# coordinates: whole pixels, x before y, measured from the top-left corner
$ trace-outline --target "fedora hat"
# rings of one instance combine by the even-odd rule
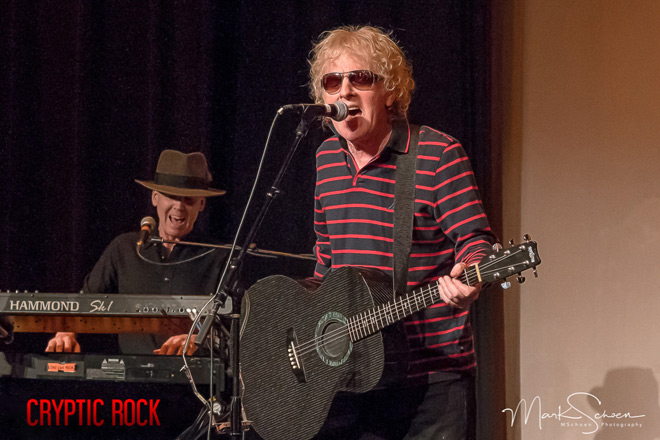
[[[179,196],[206,197],[223,195],[227,191],[210,188],[209,185],[212,180],[205,157],[200,151],[187,154],[174,150],[165,150],[160,154],[153,181],[135,181],[147,188],[167,194]]]

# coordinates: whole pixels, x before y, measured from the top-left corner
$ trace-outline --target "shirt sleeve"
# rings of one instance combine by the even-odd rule
[[[441,155],[438,168],[435,174],[435,218],[440,225],[444,233],[455,245],[455,263],[463,262],[469,265],[477,263],[483,258],[497,240],[490,227],[479,193],[475,177],[468,158],[461,144],[450,137],[450,141],[444,148]]]

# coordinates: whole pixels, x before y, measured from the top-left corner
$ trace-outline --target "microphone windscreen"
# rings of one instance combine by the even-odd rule
[[[331,118],[335,120],[336,121],[342,121],[348,117],[348,107],[346,103],[342,101],[338,101],[334,103],[337,108],[337,113]]]
[[[142,228],[146,227],[150,230],[151,230],[155,227],[156,223],[155,219],[151,216],[147,216],[142,219],[140,223],[140,227]]]

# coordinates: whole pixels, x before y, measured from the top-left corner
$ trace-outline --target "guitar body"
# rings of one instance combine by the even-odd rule
[[[247,418],[260,436],[267,440],[304,440],[313,437],[323,425],[335,394],[340,391],[365,392],[375,387],[381,379],[385,362],[383,333],[379,332],[351,344],[349,337],[341,331],[342,317],[349,317],[362,310],[367,310],[392,298],[392,280],[381,272],[345,267],[328,275],[317,291],[309,291],[293,280],[279,274],[261,280],[249,289],[243,302],[243,333],[241,339],[241,374],[244,386],[243,404]],[[290,342],[295,338],[299,365],[290,350]],[[293,369],[290,354],[302,369]],[[330,342],[325,348],[318,348],[319,341]]]

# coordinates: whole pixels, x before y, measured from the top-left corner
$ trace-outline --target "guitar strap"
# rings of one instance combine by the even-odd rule
[[[410,124],[410,139],[407,153],[398,154],[396,158],[394,211],[393,250],[394,258],[394,296],[406,294],[407,287],[408,269],[413,228],[416,166],[419,132],[419,126]]]

